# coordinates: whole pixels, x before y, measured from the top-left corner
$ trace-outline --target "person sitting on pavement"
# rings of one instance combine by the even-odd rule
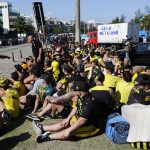
[[[34,106],[34,110],[31,112],[34,113],[36,112],[38,108],[40,103],[43,105],[42,109],[44,109],[48,103],[45,99],[47,96],[51,96],[53,93],[53,89],[51,84],[52,80],[50,76],[49,77],[49,73],[48,75],[44,75],[43,80],[44,78],[44,85],[42,86],[37,87],[37,89],[35,93],[36,94],[36,98]]]
[[[150,105],[150,75],[143,73],[144,74],[139,74],[135,81],[135,84],[130,93],[129,98],[127,104],[130,105],[135,103],[139,103],[145,105]]]
[[[62,64],[62,71],[64,75],[61,79],[57,84],[56,86],[56,90],[59,91],[62,89],[64,89],[66,92],[68,88],[66,84],[67,83],[67,79],[71,77],[71,74],[72,70],[68,64],[64,64],[63,66]]]
[[[47,106],[40,112],[37,114],[30,114],[25,117],[29,118],[31,120],[37,121],[41,121],[41,120],[44,116],[44,114],[46,117],[47,119],[47,115],[45,115],[46,114],[51,111],[50,115],[48,116],[51,116],[53,118],[55,117],[57,112],[58,112],[58,113],[63,119],[66,118],[74,107],[74,103],[68,97],[72,95],[73,91],[72,93],[71,88],[73,86],[74,82],[79,81],[85,81],[85,80],[82,76],[78,75],[72,75],[71,78],[70,78],[67,80],[68,86],[70,92],[66,93],[65,91],[61,90],[57,93],[57,95],[58,97],[47,96],[45,100],[47,102],[48,102]],[[64,102],[60,101],[63,99],[69,99],[69,101],[64,101],[66,102],[62,101]],[[50,99],[55,99],[55,103],[54,100],[51,104]]]
[[[150,66],[147,66],[145,69],[146,74],[150,75]]]
[[[124,72],[122,76],[123,79],[122,79],[118,82],[116,87],[115,96],[117,101],[121,106],[127,103],[129,96],[129,95],[131,91],[134,86],[134,83],[132,81],[132,75],[131,73],[127,71],[128,72]]]
[[[55,140],[63,140],[68,139],[72,136],[82,137],[86,137],[95,135],[99,132],[99,128],[95,127],[94,125],[90,124],[91,119],[92,120],[91,116],[88,115],[92,114],[95,115],[95,112],[92,110],[96,110],[98,109],[94,109],[95,105],[90,98],[88,94],[87,96],[86,94],[88,91],[88,84],[82,81],[79,81],[75,83],[73,87],[73,94],[71,97],[72,100],[76,103],[77,103],[75,108],[73,109],[72,110],[70,114],[67,118],[63,120],[59,123],[52,125],[48,126],[44,126],[35,122],[33,122],[33,126],[38,136],[36,137],[36,141],[39,143],[46,141]],[[51,132],[56,132],[52,134],[50,134],[48,133]]]
[[[22,81],[26,78],[26,74],[24,73],[23,68],[20,64],[16,64],[14,67],[16,72],[18,73],[19,79],[21,81]]]
[[[2,112],[2,117],[5,121],[9,121],[13,119],[14,118],[18,117],[20,113],[19,102],[19,92],[18,94],[17,90],[10,86],[10,80],[5,77],[0,77],[0,112]]]
[[[26,94],[27,93],[27,89],[22,81],[19,80],[19,76],[17,72],[12,72],[11,75],[12,80],[13,78],[13,83],[12,87],[15,88],[18,92],[20,97],[21,96],[22,96]]]
[[[105,104],[109,104],[111,100],[111,96],[109,88],[104,87],[103,88],[102,83],[104,79],[104,75],[101,73],[99,77],[97,78],[96,83],[96,87],[90,90],[91,93],[88,92],[88,84],[83,81],[79,81],[74,84],[73,89],[74,92],[69,94],[71,95],[58,100],[62,100],[61,101],[71,98],[74,103],[76,103],[76,107],[73,109],[68,117],[62,121],[60,123],[48,126],[44,126],[38,123],[33,122],[33,127],[37,134],[36,141],[39,143],[46,141],[55,140],[63,140],[68,139],[72,136],[81,137],[89,137],[95,135],[100,131],[101,117],[102,114],[101,111],[103,101],[99,101],[99,96],[104,98],[104,97],[103,93],[106,89],[105,95]],[[101,88],[99,89],[98,90],[103,91],[97,93],[97,89],[97,87]],[[49,134],[51,133],[49,132],[57,132],[55,133]],[[52,99],[51,102],[52,102],[56,101]]]
[[[20,101],[21,105],[20,105],[22,108],[26,105],[30,105],[30,103],[34,103],[35,102],[35,98],[37,98],[33,95],[35,95],[38,87],[40,86],[44,86],[44,81],[41,77],[41,73],[38,67],[36,66],[37,67],[33,67],[31,73],[32,77],[33,77],[35,82],[34,83],[33,88],[25,95],[20,97]]]
[[[105,77],[104,83],[103,81],[104,86],[114,89],[113,90],[115,93],[115,89],[117,84],[121,79],[118,77],[113,75],[114,69],[114,64],[113,66],[112,62],[107,62],[105,63],[106,67],[105,65],[106,72]]]

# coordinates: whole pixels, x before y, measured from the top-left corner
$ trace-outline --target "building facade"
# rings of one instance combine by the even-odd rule
[[[3,28],[3,33],[6,34],[11,30],[15,30],[14,29],[13,27],[15,23],[18,16],[20,16],[20,13],[17,11],[12,9],[12,3],[8,2],[0,2],[0,24]]]

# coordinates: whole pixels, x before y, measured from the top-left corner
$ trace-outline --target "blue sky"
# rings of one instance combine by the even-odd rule
[[[145,5],[150,5],[150,0],[80,0],[81,2],[81,20],[93,20],[104,23],[109,22],[114,18],[123,14],[127,17],[127,21],[134,17],[134,12],[139,8],[144,12]],[[75,0],[40,0],[38,1],[43,2],[43,4],[45,16],[50,16],[58,18],[65,20],[69,20],[74,19],[75,15]],[[13,8],[15,8],[19,9],[22,14],[31,15],[32,11],[32,2],[36,1],[34,0],[9,0],[9,2],[12,2],[13,6]]]

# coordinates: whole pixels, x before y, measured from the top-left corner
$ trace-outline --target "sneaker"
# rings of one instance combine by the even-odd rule
[[[32,123],[33,128],[37,135],[38,136],[42,135],[44,133],[43,126],[43,125],[38,123],[34,121]]]
[[[41,143],[45,141],[50,141],[49,133],[50,134],[49,132],[45,132],[45,133],[36,137],[36,141],[37,143]]]
[[[40,117],[35,114],[28,114],[30,115],[26,115],[26,118],[30,119],[28,120],[40,121],[41,120]]]
[[[13,120],[13,117],[12,116],[7,110],[3,109],[2,113],[1,111],[1,116],[4,120],[5,121],[7,122]]]
[[[46,114],[42,117],[46,120],[51,119],[53,117],[49,114]]]

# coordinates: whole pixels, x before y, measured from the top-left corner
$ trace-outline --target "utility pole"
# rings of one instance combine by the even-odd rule
[[[76,11],[75,24],[75,42],[78,42],[80,45],[80,0],[76,0]]]

